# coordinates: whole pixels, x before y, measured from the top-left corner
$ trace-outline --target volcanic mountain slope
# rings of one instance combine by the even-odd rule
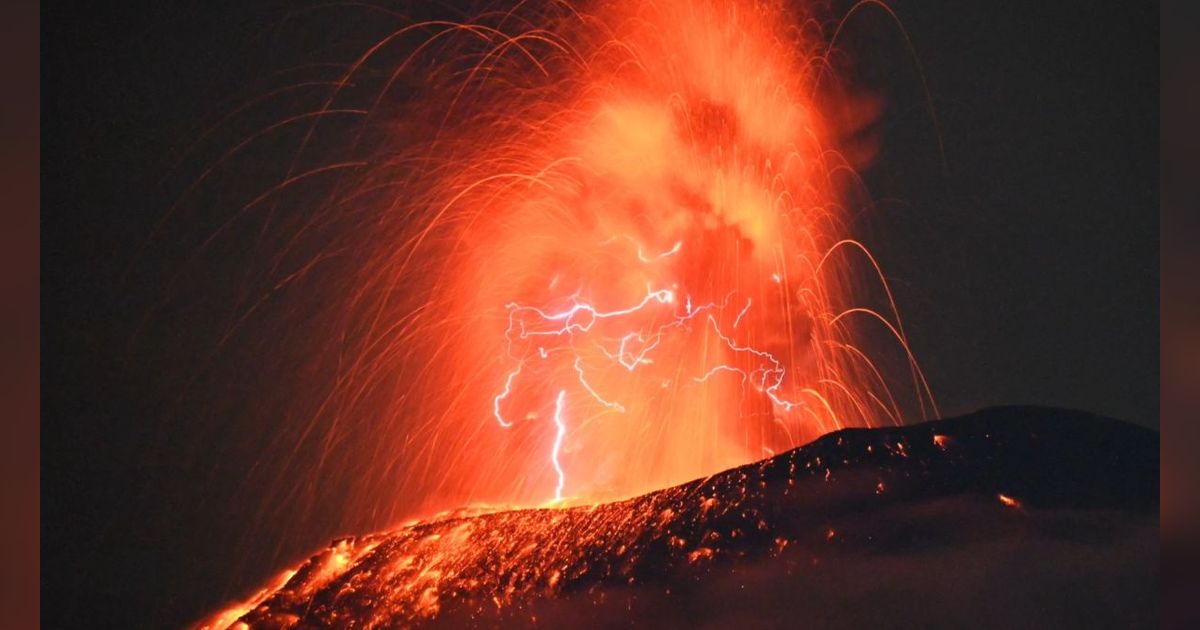
[[[1133,627],[1157,624],[1159,441],[1157,432],[1079,412],[1009,406],[907,427],[842,430],[773,458],[629,500],[588,507],[456,513],[389,532],[339,540],[249,600],[201,624],[204,628],[246,624],[253,628],[526,626],[775,627],[857,627],[867,623],[889,627]]]

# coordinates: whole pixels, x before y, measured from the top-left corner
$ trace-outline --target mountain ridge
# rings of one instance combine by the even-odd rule
[[[1111,581],[1129,580],[1125,572],[1156,578],[1158,560],[1142,547],[1157,545],[1159,435],[1152,430],[1084,412],[1029,406],[1007,406],[907,426],[839,430],[785,453],[638,497],[591,506],[456,513],[381,533],[338,539],[262,592],[198,626],[222,627],[238,619],[252,627],[275,628],[528,625],[603,617],[619,625],[641,619],[665,626],[702,625],[705,616],[655,618],[662,608],[681,607],[685,610],[738,608],[737,593],[715,586],[748,574],[778,575],[767,583],[777,585],[861,566],[866,574],[897,559],[973,550],[987,558],[1000,543],[1032,551],[1019,566],[1004,553],[995,556],[1001,567],[1045,576],[1050,558],[1092,550],[1071,562],[1081,564],[1098,554],[1122,555]],[[1128,599],[1127,616],[1106,614],[1098,622],[1138,616],[1142,595]],[[782,595],[776,618],[786,615],[791,599]],[[901,586],[893,579],[877,587],[884,593]],[[854,615],[814,623],[835,626]],[[1108,575],[1104,566],[1083,573]],[[969,567],[969,557],[951,563]]]

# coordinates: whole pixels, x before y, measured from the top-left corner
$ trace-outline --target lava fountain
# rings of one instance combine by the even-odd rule
[[[336,264],[320,288],[321,338],[307,339],[311,363],[337,367],[332,387],[318,393],[305,421],[279,429],[281,484],[301,488],[337,475],[342,504],[328,509],[371,515],[383,526],[415,508],[433,511],[471,504],[589,503],[631,496],[758,460],[844,427],[898,424],[935,415],[934,400],[911,352],[885,277],[867,248],[850,233],[850,211],[870,205],[855,169],[874,155],[863,132],[879,113],[878,102],[840,83],[831,58],[842,24],[782,2],[612,0],[481,12],[461,21],[410,21],[365,49],[338,76],[317,109],[272,124],[304,129],[286,178],[243,207],[243,215],[319,179],[335,181],[272,254],[273,292]],[[285,259],[313,234],[334,234],[319,252],[287,273]]]
[[[482,14],[470,22],[412,24],[372,47],[345,74],[322,112],[351,110],[338,102],[383,51],[418,31],[422,38],[392,69],[367,116],[383,116],[391,88],[415,74],[419,105],[407,107],[377,154],[355,163],[329,212],[348,211],[379,190],[388,190],[389,202],[357,236],[363,264],[349,278],[344,332],[337,336],[342,372],[321,414],[380,417],[374,460],[423,494],[449,501],[530,504],[569,498],[590,501],[629,496],[753,461],[843,427],[899,423],[934,404],[911,353],[884,278],[866,248],[849,235],[844,199],[861,193],[851,158],[835,144],[871,121],[878,107],[837,88],[828,61],[830,48],[814,21],[798,21],[780,2],[649,2],[617,1]],[[865,325],[887,330],[908,364],[908,385],[899,396],[855,335]],[[885,296],[884,309],[861,308],[855,298],[865,284]]]
[[[896,312],[854,308],[854,283],[864,268],[888,291],[867,250],[849,237],[841,199],[855,180],[850,161],[831,146],[838,132],[817,105],[834,91],[819,86],[827,72],[825,43],[775,2],[605,2],[541,15],[537,26],[508,13],[471,25],[448,25],[443,32],[478,39],[482,50],[452,63],[459,87],[445,108],[471,111],[466,124],[449,129],[423,156],[437,163],[430,194],[397,213],[403,236],[379,252],[367,285],[385,293],[405,291],[415,275],[436,275],[420,311],[404,315],[405,327],[379,334],[379,357],[423,356],[429,364],[412,390],[423,398],[424,444],[438,444],[436,477],[468,497],[525,503],[570,497],[591,500],[627,496],[695,478],[789,449],[837,428],[901,422],[907,415],[853,332],[861,323],[887,327],[908,352]],[[871,101],[840,96],[841,122],[864,123],[873,114]],[[922,404],[929,393],[913,361],[911,372]]]

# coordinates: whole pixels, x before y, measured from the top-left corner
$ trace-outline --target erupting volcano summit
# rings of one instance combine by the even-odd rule
[[[329,255],[349,260],[328,300],[337,324],[314,354],[314,365],[336,366],[337,382],[299,432],[281,432],[287,462],[319,486],[327,469],[345,480],[339,506],[362,520],[484,504],[526,509],[467,509],[387,533],[344,539],[208,626],[240,622],[256,627],[392,627],[424,623],[559,623],[589,607],[604,618],[628,614],[669,625],[692,625],[670,608],[678,600],[689,610],[749,584],[763,597],[765,575],[808,581],[829,570],[837,579],[872,555],[915,546],[975,543],[994,534],[1031,551],[1024,528],[1056,528],[1059,507],[1146,509],[1158,496],[1150,484],[1150,437],[1109,423],[1028,411],[903,427],[938,417],[937,404],[908,341],[891,289],[877,260],[851,232],[853,216],[872,206],[855,169],[874,157],[879,101],[839,75],[837,40],[844,23],[777,1],[603,0],[483,13],[466,22],[414,22],[371,46],[347,69],[312,120],[295,162],[316,151],[335,116],[362,116],[338,162],[290,170],[284,185],[337,173],[337,181],[311,222],[342,227]],[[1109,440],[1111,430],[1139,444],[1135,459],[1104,468],[1084,445]],[[302,487],[302,475],[281,474],[278,489]],[[318,444],[312,464],[295,444]]]
[[[791,619],[812,627],[1011,627],[1034,620],[1095,627],[1132,627],[1152,621],[1157,595],[1158,434],[1146,429],[1077,412],[1015,406],[901,428],[843,430],[768,460],[625,501],[579,508],[454,512],[385,533],[339,540],[246,601],[202,623],[200,627],[308,628],[463,627],[531,626],[778,627]]]

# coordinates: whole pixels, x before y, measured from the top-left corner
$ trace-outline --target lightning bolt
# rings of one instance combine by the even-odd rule
[[[561,501],[563,488],[565,483],[565,474],[561,466],[559,459],[559,455],[566,430],[566,426],[562,417],[566,390],[560,390],[557,396],[555,404],[554,420],[557,430],[552,452],[551,458],[553,466],[558,476],[558,479],[555,491],[555,501]]]

